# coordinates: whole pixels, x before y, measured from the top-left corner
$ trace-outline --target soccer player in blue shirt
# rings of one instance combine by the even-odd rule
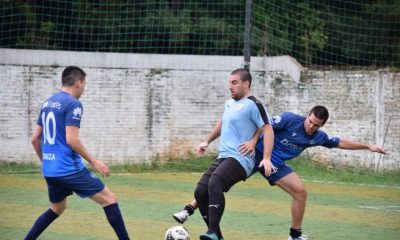
[[[288,193],[292,196],[292,204],[291,208],[292,214],[292,223],[290,229],[290,234],[288,240],[306,240],[307,236],[302,236],[301,227],[304,214],[307,196],[307,192],[303,183],[295,172],[284,162],[290,160],[300,155],[306,148],[318,146],[323,146],[329,148],[337,148],[355,150],[361,150],[363,149],[379,153],[386,154],[387,152],[379,146],[360,143],[346,138],[333,137],[328,135],[319,129],[325,124],[329,117],[329,112],[324,106],[314,106],[306,117],[289,112],[283,113],[282,115],[273,117],[274,143],[274,147],[271,156],[272,165],[278,169],[269,176],[265,174],[263,167],[258,164],[262,159],[264,149],[263,142],[264,136],[261,136],[255,147],[255,152],[256,164],[253,173],[259,171],[268,181],[272,185],[276,185]],[[183,223],[193,212],[197,205],[194,199],[189,205],[185,206],[185,209],[173,215],[177,221]]]
[[[36,221],[25,238],[27,240],[35,239],[57,218],[61,215],[66,208],[67,202],[67,197],[74,192],[83,198],[89,198],[98,203],[103,209],[110,224],[116,233],[119,239],[129,239],[128,234],[117,201],[115,194],[92,172],[86,168],[82,161],[82,157],[87,160],[91,167],[103,176],[110,176],[109,167],[104,162],[97,159],[89,153],[79,138],[79,132],[81,119],[83,112],[83,107],[79,100],[84,90],[86,82],[86,74],[81,68],[74,66],[70,66],[65,68],[62,74],[62,90],[46,100],[42,107],[37,121],[37,125],[32,135],[32,144],[35,151],[42,163],[42,173],[47,183],[50,206]]]
[[[263,105],[250,94],[251,78],[251,74],[245,69],[237,69],[230,74],[229,81],[229,88],[231,92],[232,99],[225,102],[225,109],[221,120],[218,121],[216,125],[207,138],[199,147],[199,152],[204,152],[210,143],[220,136],[219,153],[218,158],[208,169],[202,176],[197,185],[194,195],[201,213],[208,227],[208,231],[200,235],[200,240],[218,240],[223,239],[219,224],[224,211],[225,203],[224,192],[228,192],[231,187],[238,182],[246,179],[252,172],[255,162],[254,157],[250,154],[240,154],[240,147],[241,143],[250,141],[255,133],[260,131],[264,127],[264,147],[263,156],[259,165],[264,167],[264,174],[268,177],[273,169],[270,159],[273,141],[273,131]]]

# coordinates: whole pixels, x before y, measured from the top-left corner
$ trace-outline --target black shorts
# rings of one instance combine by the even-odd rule
[[[222,179],[225,185],[225,192],[229,191],[230,188],[235,184],[240,181],[245,181],[247,177],[246,171],[245,170],[238,161],[233,158],[225,158],[217,159],[211,164],[206,172],[204,172],[201,178],[198,183],[199,184],[207,186],[211,175],[216,175]]]

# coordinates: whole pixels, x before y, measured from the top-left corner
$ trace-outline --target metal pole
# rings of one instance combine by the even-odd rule
[[[245,19],[245,26],[244,45],[244,68],[247,68],[245,69],[250,70],[250,66],[251,46],[251,22],[252,4],[252,0],[246,0]]]

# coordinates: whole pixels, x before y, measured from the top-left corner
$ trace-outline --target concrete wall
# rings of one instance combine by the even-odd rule
[[[37,161],[30,143],[30,137],[42,102],[50,95],[60,90],[60,74],[66,65],[79,65],[88,73],[86,90],[81,99],[84,106],[84,112],[81,128],[81,136],[88,149],[100,159],[113,163],[150,161],[156,158],[165,159],[169,157],[183,156],[195,151],[195,147],[205,138],[222,112],[224,101],[230,98],[227,86],[227,79],[230,71],[241,66],[243,59],[238,57],[126,54],[44,51],[0,49],[0,78],[2,85],[0,92],[0,122],[3,126],[0,130],[0,161],[21,161],[26,162]],[[400,129],[400,74],[387,71],[331,71],[304,70],[300,77],[301,66],[289,57],[252,58],[252,70],[253,78],[252,93],[268,106],[270,113],[275,114],[290,111],[305,114],[312,106],[319,104],[327,106],[331,113],[331,118],[323,129],[333,135],[344,136],[367,143],[377,143],[390,150],[391,154],[384,157],[364,151],[328,150],[320,147],[308,150],[304,153],[334,166],[351,165],[383,169],[399,169]],[[218,141],[210,145],[211,152],[216,152]]]

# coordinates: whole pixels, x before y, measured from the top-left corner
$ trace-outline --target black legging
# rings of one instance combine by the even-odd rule
[[[238,161],[232,158],[228,158],[224,159],[217,159],[203,175],[198,183],[194,194],[200,211],[208,227],[208,231],[216,233],[221,238],[222,236],[219,224],[223,214],[225,206],[225,201],[224,192],[228,192],[231,187],[238,182],[246,179],[247,175],[245,171]]]

